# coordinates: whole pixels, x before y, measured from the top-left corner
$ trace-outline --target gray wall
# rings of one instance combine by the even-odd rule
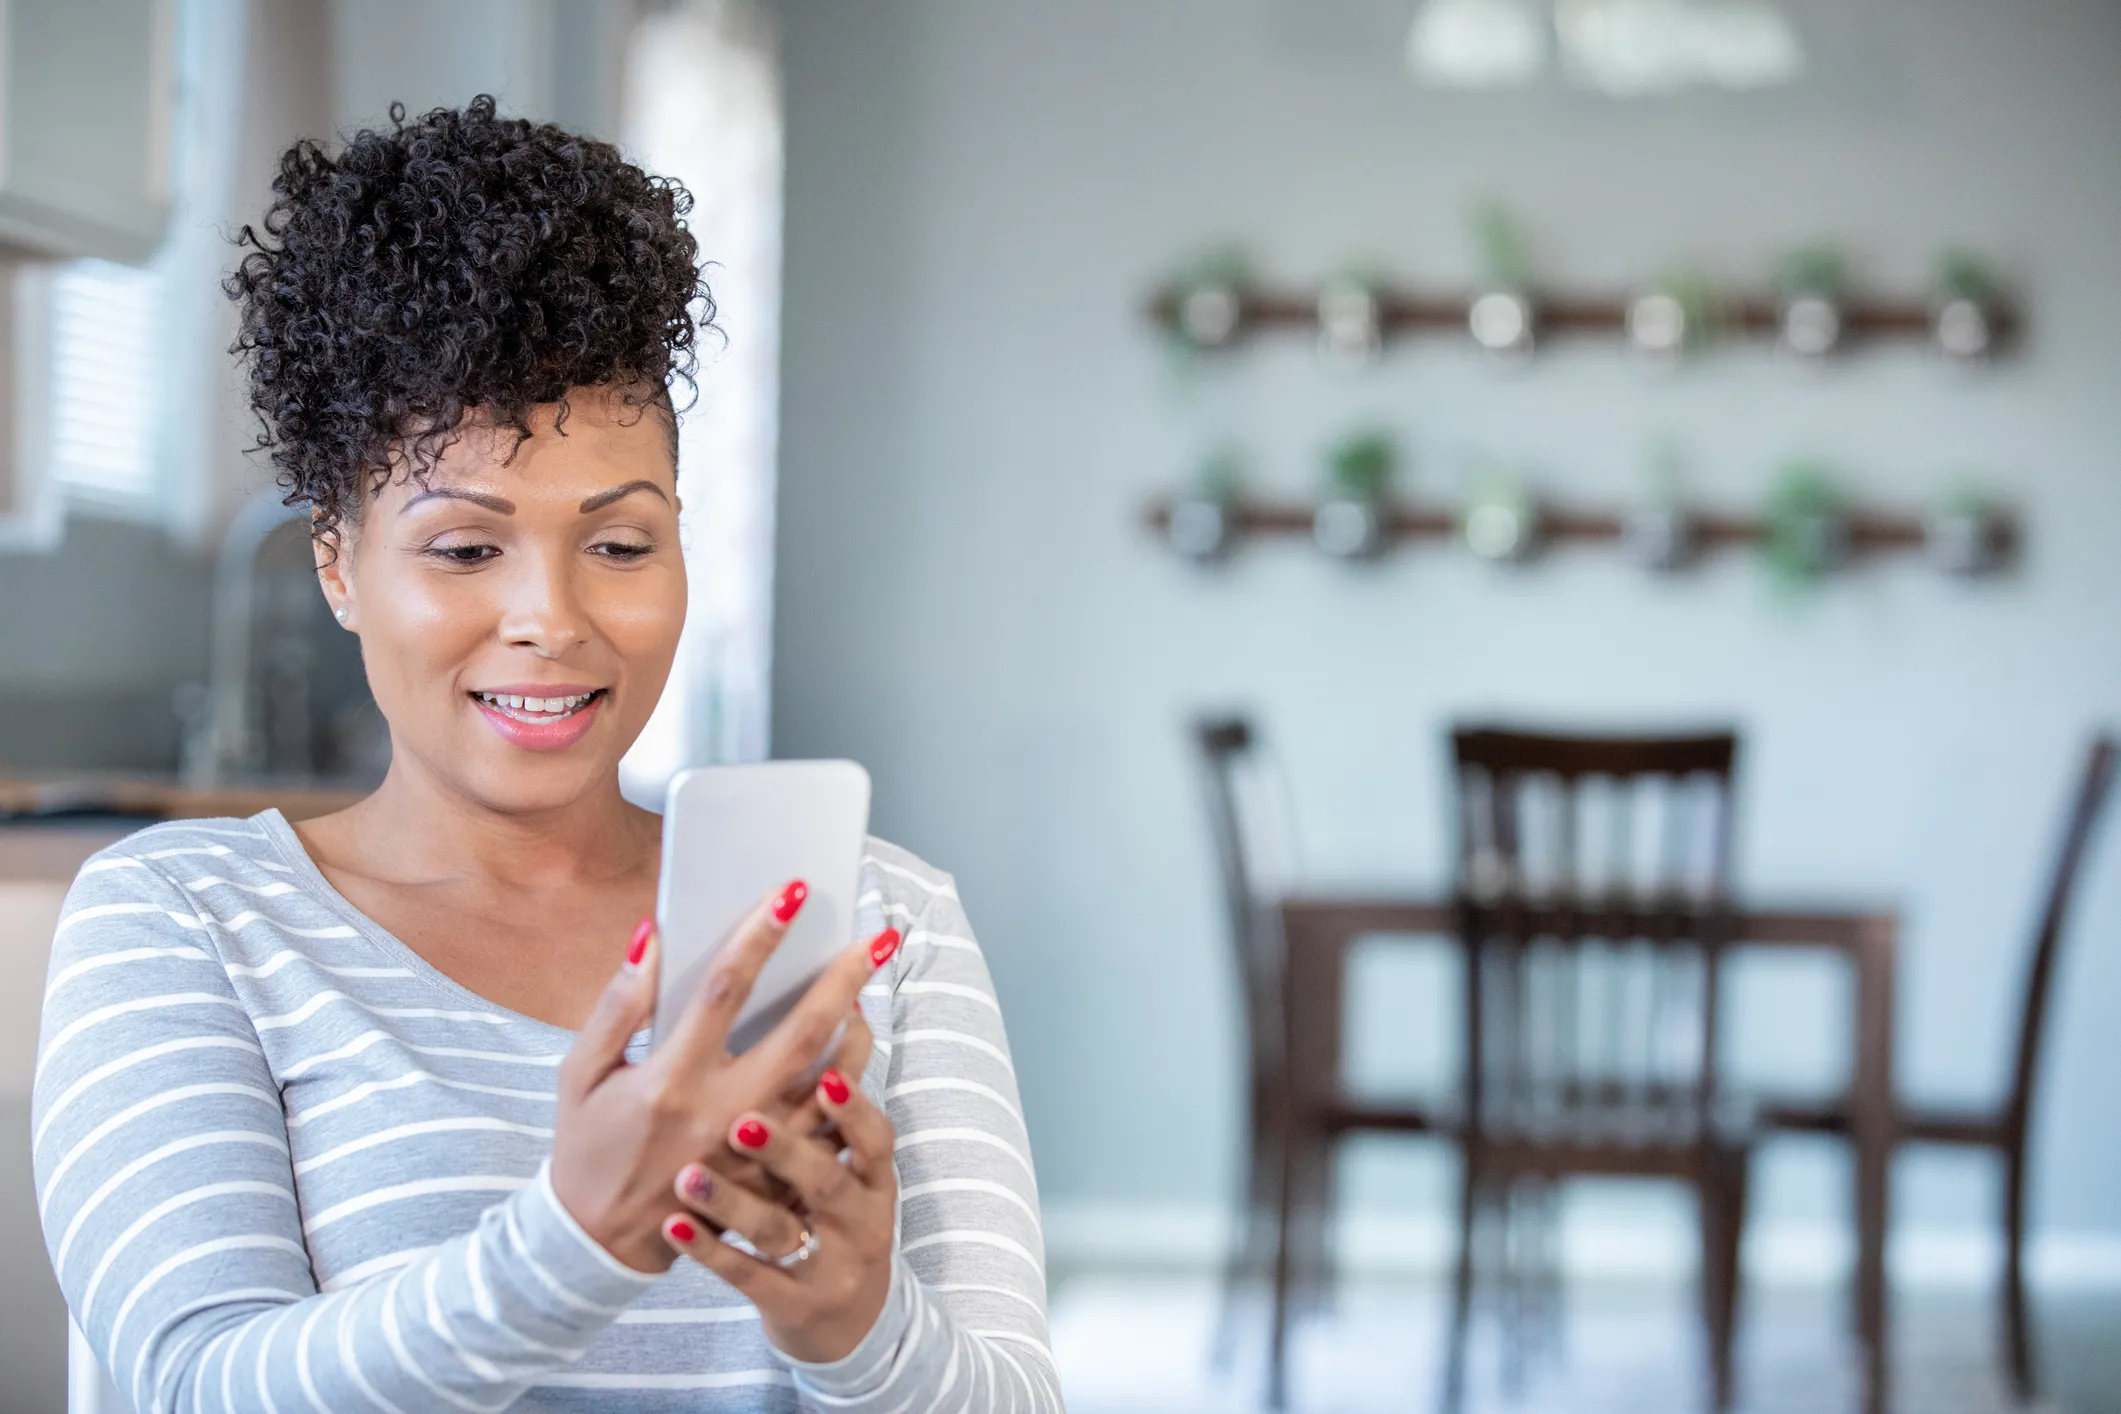
[[[479,92],[493,93],[505,112],[556,122],[575,130],[609,138],[617,128],[619,79],[624,38],[634,7],[632,0],[323,0],[330,12],[334,111],[340,127],[381,124],[392,102],[402,102],[413,116],[437,105],[460,106]]]
[[[1046,1198],[1053,1210],[1182,1214],[1228,1193],[1235,1147],[1237,1024],[1180,721],[1202,703],[1257,707],[1291,771],[1306,863],[1315,875],[1438,880],[1447,849],[1441,729],[1482,711],[1588,723],[1739,722],[1747,735],[1740,868],[1749,888],[1896,900],[1906,908],[1900,1058],[1905,1090],[1922,1098],[1985,1099],[1999,1091],[2036,886],[2086,733],[2121,709],[2115,609],[2121,605],[2121,290],[2112,257],[2121,229],[2121,11],[2098,0],[1796,5],[1821,71],[1787,94],[1614,104],[1554,89],[1511,98],[1424,94],[1401,76],[1402,2],[910,0],[785,6],[790,122],[784,417],[777,604],[776,753],[856,755],[876,772],[878,828],[957,871],[1008,1009]],[[1998,255],[2027,292],[2034,341],[2022,359],[1968,378],[1906,350],[1862,354],[1825,373],[1738,351],[1664,378],[1604,346],[1559,348],[1516,375],[1447,342],[1402,350],[1354,378],[1321,371],[1297,339],[1246,353],[1217,386],[1185,392],[1134,312],[1148,282],[1203,244],[1242,239],[1270,270],[1301,278],[1355,259],[1438,284],[1471,278],[1465,209],[1484,193],[1517,207],[1556,283],[1621,286],[1685,259],[1750,278],[1793,243],[1837,236],[1875,281],[1919,289],[1939,246],[1959,241]],[[1223,429],[1258,453],[1261,479],[1305,491],[1325,441],[1371,419],[1406,435],[1420,492],[1450,495],[1476,449],[1509,455],[1558,495],[1592,501],[1636,494],[1649,448],[1673,438],[1705,499],[1752,505],[1786,454],[1829,456],[1874,498],[1921,505],[1971,471],[2021,504],[2031,529],[2028,566],[2010,583],[1969,588],[1899,565],[1789,604],[1743,561],[1660,584],[1610,555],[1565,551],[1525,573],[1498,573],[1436,548],[1353,573],[1292,545],[1257,547],[1212,577],[1177,565],[1137,528],[1137,509]],[[2037,1143],[2037,1222],[2121,1239],[2121,1123],[2109,1095],[2121,1007],[2121,831],[2099,848],[2061,985]],[[1743,967],[1733,1042],[1749,1075],[1827,1084],[1845,1059],[1846,987],[1828,966]],[[1448,974],[1430,960],[1367,963],[1357,995],[1357,1073],[1378,1085],[1442,1073]],[[1906,1222],[1951,1235],[1985,1224],[1994,1180],[1976,1163],[1949,1158],[1902,1166]],[[1354,1201],[1372,1211],[1436,1210],[1448,1169],[1387,1145],[1354,1165]],[[1762,1196],[1771,1223],[1839,1222],[1834,1157],[1786,1145]]]

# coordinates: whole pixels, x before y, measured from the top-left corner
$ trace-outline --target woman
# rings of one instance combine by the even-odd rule
[[[484,99],[354,137],[336,157],[304,142],[283,158],[271,209],[232,279],[255,407],[290,501],[311,507],[322,591],[360,647],[394,747],[384,784],[348,810],[293,826],[277,813],[148,828],[85,865],[57,930],[33,1116],[38,1195],[53,1262],[75,1317],[137,1410],[1048,1410],[1061,1406],[1046,1340],[1036,1192],[999,1010],[949,877],[879,841],[864,860],[859,938],[770,1038],[735,1058],[721,1044],[752,976],[804,899],[800,880],[759,903],[672,1034],[651,1054],[659,820],[621,799],[616,767],[665,686],[685,612],[670,383],[689,379],[700,281],[684,191],[625,163],[614,148],[497,115]],[[813,1092],[788,1093],[851,1009],[860,1017]]]

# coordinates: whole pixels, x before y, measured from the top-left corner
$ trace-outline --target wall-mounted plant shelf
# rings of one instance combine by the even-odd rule
[[[1661,353],[1737,337],[1781,340],[1811,354],[1863,343],[1912,340],[1931,343],[1950,356],[1983,357],[2012,348],[2022,331],[2019,316],[2008,304],[1946,299],[1929,302],[1848,297],[1833,301],[1822,340],[1818,304],[1793,318],[1793,301],[1755,294],[1719,297],[1710,307],[1682,308],[1678,297],[1653,291],[1631,296],[1543,294],[1512,296],[1518,310],[1503,310],[1502,330],[1519,335],[1496,340],[1477,316],[1484,297],[1425,293],[1379,286],[1369,290],[1370,308],[1357,316],[1369,320],[1379,341],[1400,335],[1453,333],[1493,347],[1523,347],[1555,337],[1615,337]],[[1270,330],[1331,335],[1336,320],[1333,287],[1312,290],[1174,283],[1153,293],[1145,303],[1146,316],[1179,340],[1204,348],[1223,348]]]
[[[1495,558],[1522,558],[1539,549],[1569,544],[1627,547],[1659,568],[1675,568],[1713,551],[1746,548],[1770,550],[1793,530],[1790,520],[1689,508],[1635,514],[1534,501],[1520,537],[1499,544]],[[1982,507],[1930,516],[1850,507],[1818,519],[1822,544],[1810,555],[1812,572],[1824,572],[1857,561],[1908,553],[1927,554],[1958,574],[1987,574],[2015,564],[2022,539],[2016,518],[2006,510]],[[1304,502],[1243,497],[1209,505],[1208,517],[1221,517],[1212,541],[1180,525],[1174,535],[1174,515],[1205,504],[1160,498],[1143,507],[1142,524],[1181,551],[1205,558],[1252,538],[1320,537],[1319,507]],[[1478,550],[1478,530],[1459,509],[1394,501],[1376,506],[1379,541],[1464,540]]]

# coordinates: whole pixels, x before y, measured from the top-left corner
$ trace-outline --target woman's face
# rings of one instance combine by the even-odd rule
[[[554,406],[536,409],[527,440],[470,420],[423,483],[400,476],[364,499],[340,546],[319,545],[319,577],[329,601],[360,638],[368,681],[390,729],[395,762],[487,807],[516,814],[559,808],[610,786],[620,757],[645,725],[669,674],[685,614],[687,586],[679,545],[675,473],[666,411],[630,406],[608,389],[580,389],[571,394],[563,433],[554,430]]]

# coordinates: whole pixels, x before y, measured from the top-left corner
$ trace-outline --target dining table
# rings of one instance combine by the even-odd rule
[[[1745,898],[1729,905],[1719,957],[1746,950],[1808,951],[1836,957],[1853,972],[1855,999],[1848,1094],[1856,1240],[1853,1323],[1861,1351],[1864,1414],[1885,1414],[1889,1399],[1888,1302],[1885,1256],[1889,1194],[1888,1173],[1897,1132],[1893,1077],[1897,916],[1891,909],[1785,903]],[[1277,900],[1287,968],[1281,992],[1290,1069],[1298,1087],[1316,1087],[1315,1101],[1331,1106],[1341,1083],[1345,1000],[1350,952],[1359,939],[1462,947],[1457,903],[1449,897],[1383,893],[1305,891]],[[1447,1133],[1451,1122],[1440,1117],[1433,1129]]]

